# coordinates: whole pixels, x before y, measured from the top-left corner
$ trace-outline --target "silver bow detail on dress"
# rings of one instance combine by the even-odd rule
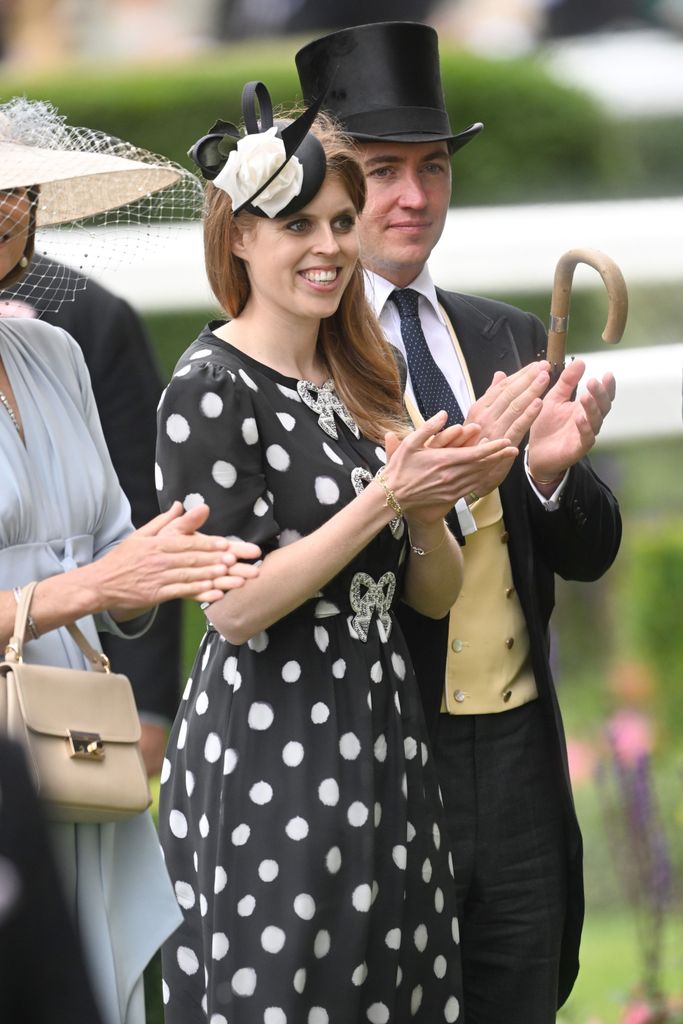
[[[351,481],[357,495],[361,494],[365,488],[374,478],[372,473],[364,467],[355,467],[351,472]],[[391,532],[394,537],[400,537],[403,532],[403,522],[402,517],[397,516],[390,520],[389,525]]]
[[[352,610],[356,613],[351,624],[359,638],[363,643],[367,642],[369,629],[373,611],[376,611],[385,631],[385,638],[389,637],[392,626],[392,621],[389,613],[396,584],[396,578],[393,572],[385,572],[376,583],[368,574],[359,572],[354,575],[350,588],[350,602]]]
[[[359,428],[336,393],[333,380],[329,379],[320,387],[307,380],[300,380],[297,384],[297,392],[304,403],[313,411],[319,414],[318,423],[322,430],[335,439],[339,438],[334,420],[334,412],[343,421],[356,438],[360,437]]]

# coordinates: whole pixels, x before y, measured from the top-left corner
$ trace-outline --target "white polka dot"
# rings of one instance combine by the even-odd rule
[[[253,513],[258,517],[263,517],[267,513],[269,509],[269,505],[263,498],[259,497],[254,504],[253,509]]]
[[[180,946],[177,950],[177,961],[180,968],[187,975],[193,975],[199,970],[199,962],[196,953],[188,947],[184,946]]]
[[[452,854],[449,850],[448,857],[448,862],[449,872],[452,878],[454,878],[454,868]]]
[[[459,1002],[455,996],[451,996],[446,1003],[444,1009],[444,1017],[447,1024],[453,1024],[459,1018]]]
[[[258,428],[255,419],[252,417],[248,417],[243,420],[241,429],[243,439],[247,445],[252,445],[258,442],[259,438]]]
[[[216,866],[214,874],[214,886],[213,888],[214,894],[220,893],[225,887],[227,883],[227,874],[225,870],[222,866]]]
[[[329,1017],[327,1012],[324,1008],[316,1006],[310,1010],[307,1019],[307,1024],[329,1024]]]
[[[330,460],[339,465],[343,465],[343,459],[326,443],[328,442],[323,442],[323,450]]]
[[[331,945],[330,935],[328,931],[322,928],[315,936],[313,949],[314,955],[317,959],[322,959],[329,953]]]
[[[301,743],[294,741],[290,741],[284,746],[282,753],[283,762],[290,767],[296,767],[301,763],[304,757],[304,749]]]
[[[385,762],[387,755],[387,742],[384,734],[381,734],[374,743],[374,757],[380,762]]]
[[[257,805],[264,805],[270,802],[273,796],[273,790],[269,783],[262,780],[252,786],[249,792],[250,799]]]
[[[211,350],[207,348],[203,348],[198,350],[192,354],[189,358],[191,360],[195,360],[206,357],[211,355]]]
[[[309,831],[309,827],[307,822],[303,817],[297,816],[289,820],[285,828],[286,833],[291,840],[299,841],[307,837]]]
[[[459,921],[455,916],[452,920],[451,930],[453,939],[456,944],[459,944],[460,940]]]
[[[162,767],[160,775],[160,784],[164,784],[170,776],[171,772],[171,763],[167,758],[163,758]]]
[[[392,858],[397,867],[402,870],[406,869],[407,855],[406,847],[402,845],[395,845],[392,851]]]
[[[258,387],[249,375],[242,369],[239,370],[239,375],[246,384],[254,391],[258,391]]]
[[[394,692],[394,702],[397,712],[401,715],[401,706],[400,697],[398,691]]]
[[[266,448],[266,459],[269,465],[274,469],[280,471],[286,471],[290,465],[290,457],[283,447],[274,443]]]
[[[426,947],[428,939],[428,933],[425,925],[421,924],[415,929],[414,938],[415,945],[419,952],[423,952]]]
[[[398,988],[402,982],[403,974],[401,967],[398,965],[396,973],[396,988]]]
[[[430,859],[426,858],[422,866],[422,878],[425,883],[429,883],[431,879],[432,875],[432,867]]]
[[[342,735],[339,741],[339,748],[341,756],[346,760],[355,760],[359,755],[361,748],[360,742],[354,733],[349,732]]]
[[[220,758],[222,751],[222,744],[220,736],[216,733],[209,733],[206,740],[204,748],[204,758],[210,763],[215,763]]]
[[[399,950],[401,943],[401,930],[398,928],[394,928],[387,932],[385,939],[385,943],[390,949]]]
[[[305,988],[307,972],[305,968],[300,968],[295,973],[293,981],[293,987],[298,994],[302,994]]]
[[[285,663],[282,669],[282,677],[285,682],[291,683],[295,682],[300,678],[301,672],[301,665],[296,661],[292,660]]]
[[[435,891],[434,898],[434,902],[437,913],[442,913],[444,906],[444,895],[442,889],[438,886]]]
[[[440,849],[441,841],[441,833],[438,824],[435,822],[433,825],[433,839],[435,847],[438,851]]]
[[[223,1014],[212,1014],[210,1019],[209,1024],[228,1024],[227,1018]],[[203,1006],[205,1014],[206,1012],[206,1007]],[[204,1000],[206,1000],[206,996],[204,996]]]
[[[236,470],[232,464],[224,460],[218,460],[212,465],[211,473],[213,480],[220,486],[224,488],[231,488],[234,484],[237,478]]]
[[[204,501],[203,495],[196,492],[186,494],[182,503],[185,511],[189,511],[194,508],[202,504]]]
[[[416,1015],[421,1005],[423,996],[423,991],[422,986],[418,985],[413,989],[411,996],[411,1014]]]
[[[366,963],[364,962],[354,969],[351,980],[354,985],[358,987],[362,985],[367,978],[368,970]]]
[[[212,941],[212,958],[215,960],[223,959],[229,950],[229,941],[224,932],[217,932],[213,934]]]
[[[277,413],[277,417],[281,424],[287,431],[292,431],[296,424],[295,418],[291,414],[287,413]]]
[[[267,882],[273,881],[279,875],[279,865],[274,859],[265,859],[259,864],[258,873],[262,881]]]
[[[319,702],[312,706],[311,715],[311,719],[314,724],[323,724],[328,720],[330,712],[326,704]]]
[[[281,951],[285,944],[286,938],[285,932],[281,928],[274,926],[268,926],[261,932],[261,944],[264,950],[269,953],[275,954]]]
[[[380,462],[386,464],[386,451],[380,446],[375,447],[375,453]]]
[[[326,866],[328,871],[332,874],[336,874],[340,869],[342,861],[341,850],[336,846],[329,850],[326,856]]]
[[[390,1018],[389,1009],[383,1002],[375,1002],[367,1009],[367,1018],[370,1024],[387,1024]]]
[[[174,809],[170,811],[169,820],[169,826],[173,835],[178,838],[186,838],[188,831],[188,824],[185,816],[181,811]]]
[[[406,836],[407,842],[411,842],[415,838],[416,830],[413,824],[408,820],[406,828]]]
[[[198,696],[195,703],[195,710],[198,715],[203,715],[207,711],[209,703],[207,691],[202,691]]]
[[[267,648],[269,641],[269,637],[267,631],[264,630],[259,632],[247,641],[248,647],[254,652],[259,653],[263,651]]]
[[[329,778],[322,781],[318,788],[318,793],[320,801],[326,806],[336,806],[339,799],[339,786],[334,778]]]
[[[391,656],[392,665],[395,672],[399,679],[405,679],[406,669],[405,662],[401,655],[395,652]]]
[[[445,976],[447,968],[447,962],[445,956],[440,955],[435,958],[433,969],[435,974],[439,979],[443,979]]]
[[[417,754],[418,748],[416,740],[412,737],[406,737],[404,740],[404,753],[407,760],[413,760]]]
[[[180,726],[178,733],[177,741],[176,745],[178,750],[183,749],[185,745],[187,734],[188,725],[187,724],[187,720],[183,719]]]
[[[175,443],[184,443],[190,435],[190,427],[186,418],[179,414],[174,413],[167,418],[166,425],[166,432],[169,439]]]
[[[207,641],[205,648],[202,655],[201,666],[202,672],[206,669],[211,653],[212,647],[210,641]]]
[[[208,418],[217,418],[221,413],[223,409],[223,401],[220,396],[212,392],[206,392],[202,397],[200,401],[200,409],[203,415]]]
[[[246,844],[250,836],[251,832],[250,828],[246,823],[242,823],[233,829],[231,836],[233,845],[238,846],[242,846]]]
[[[294,910],[298,917],[304,920],[310,920],[314,917],[316,910],[316,905],[312,896],[307,893],[301,893],[294,898],[293,905]]]
[[[334,662],[332,666],[332,670],[333,676],[337,679],[341,679],[344,677],[346,670],[346,662],[340,658]]]
[[[370,674],[371,680],[375,683],[380,683],[383,677],[383,669],[381,663],[378,661],[372,664]]]
[[[208,903],[206,898],[201,892],[199,897],[200,913],[203,918],[206,916],[208,909]]]
[[[189,909],[195,905],[196,899],[194,891],[189,883],[184,881],[176,881],[174,888],[177,900],[180,906],[184,909]]]
[[[278,544],[279,547],[283,547],[296,542],[301,539],[301,535],[298,531],[291,529],[283,529],[279,535]]]
[[[240,917],[249,917],[254,911],[256,903],[255,899],[253,895],[246,895],[237,903],[237,910]]]
[[[381,805],[378,800],[374,806],[374,823],[375,827],[379,827],[382,817],[382,809]]]
[[[402,776],[401,785],[401,791],[405,799],[407,799],[407,778],[405,772]]]
[[[238,754],[234,749],[228,748],[225,752],[224,759],[223,774],[226,775],[231,774],[235,769],[238,759]]]
[[[257,978],[255,969],[246,967],[236,971],[232,978],[231,982],[232,988],[236,995],[247,997],[253,995],[256,988]]]
[[[192,677],[189,677],[186,683],[186,685],[182,696],[182,700],[186,700],[189,698],[192,688],[193,682]]]
[[[206,814],[202,814],[199,823],[199,831],[202,838],[206,838],[208,836],[210,829],[209,822]]]
[[[282,1009],[277,1007],[268,1007],[264,1012],[264,1024],[287,1024],[287,1019],[286,1015]]]
[[[160,466],[156,462],[154,468],[155,482],[155,486],[157,491],[161,491],[163,488],[163,474]]]
[[[366,912],[370,909],[371,903],[372,891],[370,885],[364,883],[358,886],[353,890],[352,897],[352,903],[355,909],[360,912]]]
[[[168,1004],[170,997],[170,990],[167,983],[162,979],[162,998],[164,1005]]]
[[[274,718],[274,713],[272,708],[269,704],[262,702],[255,702],[250,705],[248,716],[248,723],[250,728],[255,730],[262,731],[267,730],[272,725]]]
[[[321,505],[326,506],[334,505],[338,502],[340,494],[339,488],[337,484],[332,478],[322,476],[315,479],[315,493],[318,501]]]
[[[183,377],[189,373],[192,368],[189,363],[176,371],[173,376],[176,377]]]
[[[314,636],[315,642],[321,652],[325,652],[329,645],[329,635],[327,630],[322,626],[316,626],[314,629]]]
[[[238,662],[236,657],[232,656],[226,658],[224,662],[222,672],[224,680],[230,685],[234,685],[236,676],[239,674],[237,668]]]
[[[378,883],[375,879],[372,884],[372,900],[373,905],[378,895],[379,891],[379,887]]]
[[[355,801],[350,806],[347,813],[347,817],[350,824],[354,827],[361,827],[366,823],[368,816],[368,809],[361,801]]]

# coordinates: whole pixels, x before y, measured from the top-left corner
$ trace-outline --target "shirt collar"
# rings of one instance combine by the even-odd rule
[[[381,316],[385,306],[396,286],[381,276],[366,269],[365,273],[366,295],[378,318]],[[424,297],[430,304],[436,315],[440,318],[436,289],[431,277],[428,266],[426,264],[418,275],[408,286]]]

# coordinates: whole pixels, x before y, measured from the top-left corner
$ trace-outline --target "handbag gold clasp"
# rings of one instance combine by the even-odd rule
[[[71,757],[95,760],[101,760],[105,758],[104,744],[99,734],[95,732],[88,732],[69,730],[69,739],[71,750]]]

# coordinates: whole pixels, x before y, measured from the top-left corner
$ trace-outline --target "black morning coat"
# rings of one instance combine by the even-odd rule
[[[549,662],[549,621],[554,605],[554,574],[567,580],[590,581],[598,579],[615,560],[621,537],[621,519],[616,499],[585,458],[571,468],[559,509],[549,513],[531,490],[524,467],[524,444],[500,490],[514,583],[523,609],[530,638],[530,652],[540,703],[556,741],[557,769],[564,782],[568,872],[568,898],[558,986],[558,1007],[566,1001],[579,970],[578,954],[584,911],[581,836],[573,804],[562,720]],[[538,318],[499,301],[437,290],[438,298],[450,319],[464,355],[476,398],[484,394],[497,370],[510,374],[545,355],[546,333]],[[448,620],[428,620],[402,605],[398,614],[415,666],[430,733],[433,737],[441,704],[447,654]]]

